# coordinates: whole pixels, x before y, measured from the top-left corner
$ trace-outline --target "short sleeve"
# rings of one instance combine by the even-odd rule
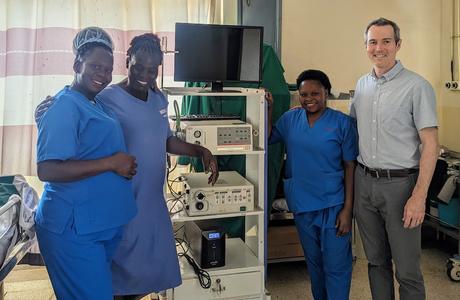
[[[347,117],[344,122],[343,130],[342,151],[342,157],[343,161],[352,161],[357,159],[358,153],[358,137],[357,130],[356,121],[350,117]]]
[[[157,93],[160,95],[161,103],[162,110],[164,110],[166,114],[166,119],[167,117],[167,115],[169,103],[165,95],[160,91],[159,91],[155,93]],[[167,128],[167,139],[172,136],[173,136],[173,133],[170,127],[169,126],[169,122]]]
[[[168,128],[167,131],[168,129],[167,134],[167,139],[172,136],[173,136],[173,134],[169,126]]]
[[[37,162],[40,162],[48,160],[67,160],[76,157],[78,148],[78,134],[79,116],[78,111],[73,101],[65,99],[60,99],[55,102],[46,112],[39,121],[38,126],[37,153]]]
[[[415,87],[413,93],[413,117],[415,125],[418,131],[422,130],[423,128],[434,127],[438,126],[435,94],[433,89],[431,85],[424,79],[423,82]]]

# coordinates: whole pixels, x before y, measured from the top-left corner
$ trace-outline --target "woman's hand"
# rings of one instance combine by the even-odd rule
[[[133,176],[136,175],[137,171],[136,172],[137,164],[135,158],[135,157],[122,152],[118,152],[108,158],[109,160],[111,170],[119,175],[124,177],[128,179],[132,179]]]
[[[218,166],[216,158],[211,153],[208,149],[203,147],[202,157],[205,173],[211,172],[211,174],[208,179],[208,184],[210,184],[214,185],[217,180],[219,176]]]
[[[46,99],[41,102],[36,108],[34,112],[34,117],[37,124],[43,115],[48,109],[52,104],[55,99],[55,98],[51,96],[47,96]]]
[[[270,91],[266,90],[265,91],[265,99],[267,103],[269,111],[271,108],[272,110],[274,99],[273,101],[273,97]]]
[[[170,136],[167,141],[167,152],[172,154],[181,155],[185,155],[195,157],[201,157],[202,159],[204,170],[206,173],[211,172],[211,174],[207,182],[214,185],[217,180],[219,175],[218,168],[217,160],[216,159],[207,148],[201,146],[196,144],[192,144],[181,140],[174,136]]]
[[[343,236],[350,232],[351,230],[352,213],[352,209],[344,208],[338,213],[336,220],[337,236]]]
[[[267,137],[269,137],[271,136],[272,126],[272,119],[273,103],[274,101],[273,96],[269,90],[265,89],[265,100],[267,103],[268,108],[267,119],[268,117],[267,124]]]

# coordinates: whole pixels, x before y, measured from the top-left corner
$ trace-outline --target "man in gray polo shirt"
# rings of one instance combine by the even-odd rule
[[[420,269],[421,244],[421,227],[424,217],[427,192],[436,163],[438,143],[435,95],[431,86],[425,79],[415,73],[404,68],[400,61],[396,60],[396,54],[401,46],[399,27],[392,21],[381,18],[371,22],[367,27],[365,34],[367,54],[373,65],[373,70],[358,80],[351,108],[351,115],[357,119],[359,138],[359,148],[358,165],[355,174],[355,213],[367,258],[370,286],[373,299],[395,299],[392,260],[396,269],[396,278],[400,285],[399,289],[400,299],[425,299],[425,291],[422,273]]]

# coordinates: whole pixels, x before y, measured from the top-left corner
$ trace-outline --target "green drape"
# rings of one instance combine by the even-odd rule
[[[14,176],[1,176],[0,179],[0,206],[4,205],[9,199],[12,194],[16,194],[19,195],[19,193],[13,183],[14,179]]]

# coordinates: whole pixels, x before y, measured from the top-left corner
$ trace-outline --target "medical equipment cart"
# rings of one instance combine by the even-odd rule
[[[243,211],[223,214],[192,216],[182,213],[172,216],[173,223],[188,222],[199,220],[238,217],[245,217],[245,240],[237,238],[227,238],[226,243],[226,249],[225,266],[206,270],[211,278],[211,286],[208,290],[201,287],[199,281],[192,268],[184,257],[180,258],[181,273],[183,282],[181,286],[168,291],[168,300],[197,299],[270,299],[265,290],[265,245],[266,227],[265,223],[266,217],[265,213],[266,199],[266,139],[265,128],[266,104],[264,98],[265,93],[263,89],[249,89],[231,87],[231,91],[222,93],[207,91],[203,94],[203,88],[165,88],[164,91],[169,101],[176,96],[216,96],[220,97],[233,96],[244,96],[246,100],[246,122],[252,125],[253,143],[253,149],[241,151],[235,150],[221,150],[213,155],[246,155],[246,172],[245,176],[254,186],[254,202],[255,206],[253,211]]]

